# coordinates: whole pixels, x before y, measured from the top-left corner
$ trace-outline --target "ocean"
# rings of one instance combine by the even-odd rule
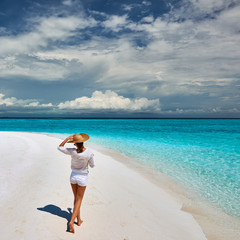
[[[119,152],[128,156],[142,164],[150,167],[166,175],[186,188],[194,192],[205,199],[211,204],[228,214],[240,218],[240,206],[239,202],[240,196],[240,119],[0,119],[0,131],[13,131],[36,132],[58,134],[68,135],[83,132],[89,134],[91,138],[91,142]]]

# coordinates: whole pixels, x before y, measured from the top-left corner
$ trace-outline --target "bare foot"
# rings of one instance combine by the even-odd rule
[[[77,219],[77,225],[80,226],[81,225],[83,221],[81,219]]]
[[[75,233],[74,228],[73,222],[72,224],[70,221],[69,226],[69,232],[74,233]]]

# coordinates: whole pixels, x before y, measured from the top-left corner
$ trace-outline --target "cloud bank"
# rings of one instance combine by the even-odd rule
[[[65,101],[55,105],[51,103],[46,104],[42,104],[34,99],[29,99],[25,100],[12,97],[8,98],[3,95],[5,94],[0,94],[0,110],[7,106],[10,109],[16,110],[16,108],[20,108],[25,109],[30,108],[36,111],[43,108],[48,109],[49,113],[51,111],[62,113],[67,112],[74,110],[87,110],[91,112],[96,112],[104,110],[115,112],[156,112],[161,110],[160,106],[159,99],[150,100],[146,98],[142,98],[132,99],[121,96],[114,92],[109,90],[104,92],[98,91],[93,92],[92,96],[90,97],[83,96],[70,101]]]
[[[136,111],[143,111],[147,112],[156,111],[160,111],[160,106],[159,99],[149,100],[147,98],[131,99],[120,96],[116,93],[112,91],[108,90],[104,93],[100,91],[95,91],[90,98],[84,96],[71,101],[67,101],[59,104],[58,107],[61,109],[83,109],[106,110],[115,110]]]
[[[12,107],[19,107],[26,108],[30,107],[39,108],[45,107],[44,108],[52,107],[53,106],[52,103],[44,104],[40,104],[38,101],[30,99],[25,100],[21,99],[18,99],[14,97],[6,98],[4,94],[0,94],[0,109],[1,107],[1,106]]]

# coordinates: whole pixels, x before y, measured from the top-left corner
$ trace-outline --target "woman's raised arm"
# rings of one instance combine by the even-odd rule
[[[72,134],[74,135],[71,135],[64,140],[59,146],[59,147],[63,147],[67,141],[68,143],[69,140],[73,140],[73,136],[76,134]]]

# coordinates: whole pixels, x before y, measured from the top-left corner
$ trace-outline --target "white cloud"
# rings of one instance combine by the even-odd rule
[[[4,35],[9,33],[8,32],[7,28],[3,27],[0,27],[0,35]]]
[[[0,77],[23,76],[30,78],[41,80],[56,80],[61,79],[68,73],[66,61],[56,62],[58,61],[45,61],[38,58],[36,53],[40,51],[44,53],[51,43],[55,41],[59,41],[63,42],[76,34],[76,30],[83,29],[87,27],[91,27],[97,24],[95,20],[91,18],[86,18],[78,16],[60,17],[53,16],[49,17],[34,18],[37,23],[31,32],[20,34],[16,36],[0,36]]]
[[[0,77],[14,77],[12,76],[19,77],[25,77],[40,80],[57,80],[62,79],[66,71],[65,67],[62,67],[63,64],[64,66],[64,62],[62,63],[55,61],[49,62],[51,61],[42,61],[34,56],[27,56],[21,55],[23,56],[17,56],[7,57],[0,59]]]
[[[203,20],[207,17],[213,18],[217,16],[220,12],[224,11],[229,8],[232,8],[234,5],[239,3],[239,1],[237,0],[183,0],[181,1],[180,1],[177,7],[177,8],[172,7],[172,10],[170,14],[173,19],[193,19],[199,21],[200,19]]]
[[[21,100],[23,99],[18,99],[14,97],[6,98],[5,95],[0,93],[0,106],[6,105],[4,106],[9,107],[25,107],[25,108],[30,107],[43,108],[41,107],[47,108],[54,106],[50,103],[46,104],[41,104],[37,101],[33,99]]]
[[[126,4],[123,4],[122,7],[125,11],[131,11],[131,10],[134,6],[131,4],[132,5],[128,4],[130,5]]]
[[[100,91],[95,91],[90,98],[86,97],[84,97],[76,98],[75,100],[63,102],[57,106],[61,109],[83,109],[106,110],[115,110],[136,111],[140,111],[149,112],[154,110],[155,111],[159,111],[160,109],[160,104],[158,99],[150,100],[146,98],[132,99],[123,97],[112,91],[108,90],[104,93]]]
[[[211,113],[240,113],[240,109],[234,108],[228,108],[214,107],[216,108],[194,109],[181,109],[177,108],[177,109],[173,111],[168,111],[169,114],[170,113],[187,114],[193,114],[198,113],[202,114]],[[167,112],[167,111],[165,112],[166,114]]]
[[[61,3],[63,3],[63,5],[70,6],[72,5],[72,0],[65,0]]]
[[[217,28],[224,33],[226,30],[228,34],[239,34],[239,24],[240,16],[239,18],[240,9],[240,5],[234,8],[228,9],[218,16],[216,23],[217,24]]]
[[[121,30],[126,27],[127,27],[128,22],[127,17],[127,15],[120,16],[116,15],[111,15],[113,16],[109,16],[108,19],[103,22],[102,23],[103,26],[107,29],[109,29],[115,32],[117,32]]]
[[[142,4],[146,6],[150,6],[151,4],[151,2],[149,1],[144,0],[143,2],[142,0]]]
[[[96,21],[92,18],[76,17],[77,16],[61,17],[52,16],[50,17],[42,17],[34,19],[35,27],[33,27],[33,31],[27,33],[23,33],[16,36],[0,36],[0,53],[2,56],[11,54],[15,55],[20,53],[25,54],[31,53],[43,47],[44,48],[48,47],[49,41],[66,41],[70,37],[75,35],[76,30],[82,29],[96,25]]]
[[[141,22],[145,23],[143,22],[147,23],[151,23],[155,20],[154,19],[152,15],[145,17],[141,19]]]
[[[210,14],[214,12],[228,8],[231,4],[238,3],[240,2],[237,0],[185,0],[186,4],[192,4],[192,7],[193,5],[195,11],[199,11],[201,13],[206,13]]]

